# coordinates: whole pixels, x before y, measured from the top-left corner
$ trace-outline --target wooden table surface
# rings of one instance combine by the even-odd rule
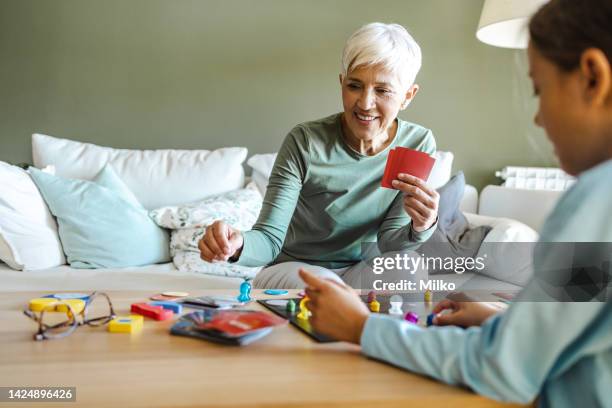
[[[143,331],[136,335],[107,332],[106,328],[79,327],[70,337],[56,340],[34,341],[32,337],[37,325],[21,313],[30,298],[40,297],[40,293],[20,292],[0,295],[0,386],[76,386],[77,403],[18,403],[19,407],[33,406],[146,407],[236,406],[245,407],[267,406],[290,407],[332,406],[337,407],[405,407],[411,406],[480,407],[502,405],[461,388],[446,385],[364,357],[357,346],[344,343],[318,344],[290,325],[278,328],[261,340],[245,347],[223,346],[195,339],[170,335],[168,330],[174,321],[157,322],[146,318]],[[119,315],[129,314],[130,303],[146,301],[151,292],[108,292]],[[227,291],[201,291],[194,295],[231,293]],[[258,298],[271,298],[255,290],[253,295]],[[248,308],[263,309],[259,304],[251,304]],[[0,402],[0,408],[9,405]]]

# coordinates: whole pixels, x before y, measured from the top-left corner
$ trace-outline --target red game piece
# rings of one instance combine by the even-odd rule
[[[156,306],[150,305],[146,303],[136,303],[131,305],[131,312],[134,313],[157,320],[165,320],[173,317],[173,311],[165,309],[161,306]]]

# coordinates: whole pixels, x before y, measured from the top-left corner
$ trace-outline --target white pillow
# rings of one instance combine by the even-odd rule
[[[216,220],[223,220],[233,227],[240,230],[246,230],[250,229],[258,217],[262,204],[262,198],[258,191],[252,189],[244,188],[212,197],[193,203],[176,206],[163,207],[152,211],[148,214],[159,226],[170,229],[181,229],[202,228],[211,224]]]
[[[17,270],[22,270],[23,266],[15,261],[15,257],[13,256],[13,252],[4,239],[2,235],[2,231],[0,229],[0,260],[3,261],[10,267]]]
[[[55,220],[49,211],[40,193],[27,172],[20,168],[0,161],[0,259],[6,263],[12,268],[19,270],[45,269],[62,265],[66,263],[58,233],[57,225]],[[51,168],[43,171],[52,172]]]
[[[256,185],[263,197],[266,191],[270,175],[278,153],[270,153],[268,154],[260,154],[254,155],[247,161],[247,165],[252,168],[252,174],[251,176],[252,180]]]
[[[251,278],[262,268],[251,268],[232,264],[225,262],[215,262],[211,263],[201,260],[198,244],[204,233],[206,227],[216,220],[223,220],[233,227],[242,231],[249,230],[256,221],[262,206],[262,197],[256,189],[245,188],[206,199],[199,202],[179,206],[165,207],[151,211],[150,215],[160,226],[172,229],[170,247],[173,263],[180,272],[200,273],[223,276]]]
[[[452,171],[452,167],[454,156],[452,152],[436,151],[433,156],[436,160],[428,179],[427,183],[431,188],[436,189],[446,184],[450,180]]]
[[[150,209],[200,200],[206,197],[241,188],[244,183],[244,171],[242,165],[247,155],[247,149],[242,147],[233,147],[214,150],[139,150],[117,149],[52,137],[36,133],[32,137],[32,153],[35,166],[40,167],[55,165],[58,177],[92,180],[106,163],[110,163],[118,175],[145,208]]]
[[[486,235],[476,256],[484,259],[485,268],[477,272],[489,277],[524,287],[533,274],[533,250],[539,238],[538,233],[527,225],[511,219],[471,215],[468,217],[471,225],[475,222],[482,225],[488,225],[492,227],[491,231]]]
[[[252,168],[252,179],[256,184],[262,195],[265,195],[268,182],[277,154],[275,153],[261,154],[254,155],[247,161],[247,165]],[[454,156],[452,152],[436,151],[433,156],[436,160],[434,166],[428,179],[428,185],[435,189],[444,185],[451,179],[452,167]]]

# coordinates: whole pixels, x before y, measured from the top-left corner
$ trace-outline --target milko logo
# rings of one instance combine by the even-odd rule
[[[379,278],[373,282],[372,288],[377,291],[414,291],[423,292],[428,290],[438,292],[454,291],[456,288],[456,284],[452,282],[446,282],[440,279],[428,280],[419,280],[418,285],[416,281],[403,280],[392,282],[385,282]]]

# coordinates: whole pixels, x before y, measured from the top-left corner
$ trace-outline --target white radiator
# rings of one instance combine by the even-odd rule
[[[569,175],[559,168],[527,167],[508,166],[499,171],[494,174],[505,181],[502,186],[510,188],[541,190],[562,191],[567,189],[575,182],[575,178]]]

